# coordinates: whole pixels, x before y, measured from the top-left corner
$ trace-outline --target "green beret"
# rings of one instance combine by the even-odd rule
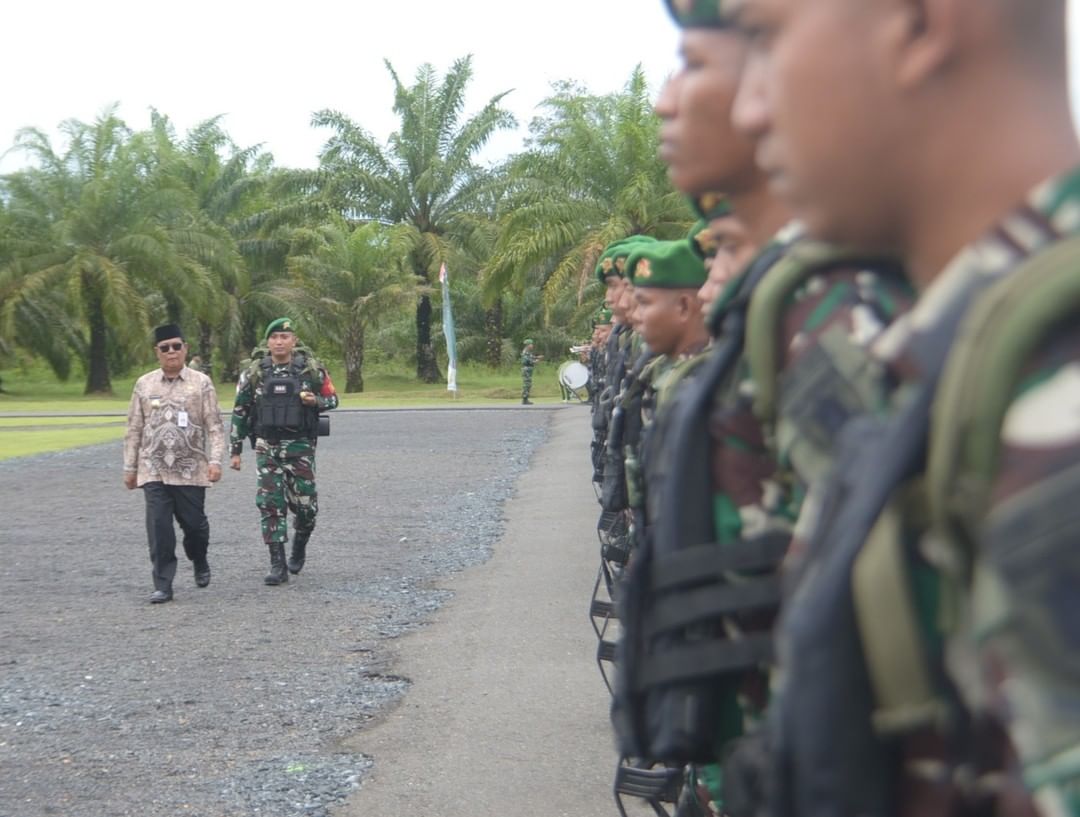
[[[593,322],[593,326],[608,325],[612,323],[612,311],[606,307],[600,307],[594,315]]]
[[[732,214],[732,210],[729,201],[722,194],[714,193],[707,193],[690,198],[691,207],[697,214],[699,219],[691,228],[687,236],[691,249],[703,260],[715,256],[719,246],[709,228],[710,221]]]
[[[280,317],[270,322],[267,326],[264,335],[264,341],[268,340],[270,335],[275,332],[294,332],[293,321],[287,317]]]
[[[636,234],[615,241],[608,245],[600,256],[594,272],[602,284],[609,276],[625,277],[624,270],[624,263],[632,248],[641,243],[656,242],[651,236]]]
[[[685,240],[657,242],[636,247],[627,260],[627,271],[631,281],[635,287],[667,288],[678,289],[688,288],[699,289],[706,279],[706,272],[702,259],[691,250],[689,242]]]
[[[534,340],[531,338],[527,338],[522,342],[525,346],[534,344]]]
[[[716,28],[725,27],[730,24],[723,14],[723,0],[664,0],[666,7],[676,24],[681,28],[700,28],[707,27]]]
[[[703,261],[708,258],[715,256],[718,250],[718,244],[709,227],[710,221],[706,219],[700,219],[691,228],[687,236],[691,250]]]

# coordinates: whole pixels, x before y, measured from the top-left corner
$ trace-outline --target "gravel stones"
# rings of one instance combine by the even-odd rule
[[[395,704],[409,686],[388,664],[386,642],[428,621],[450,593],[437,585],[440,577],[486,560],[501,532],[501,507],[547,432],[549,411],[535,410],[337,411],[331,437],[319,441],[318,461],[319,515],[304,571],[279,588],[262,586],[269,557],[258,533],[253,453],[245,451],[242,473],[230,472],[209,493],[211,587],[197,590],[180,544],[174,603],[152,606],[145,602],[151,589],[141,493],[122,488],[119,443],[0,463],[0,493],[5,499],[0,586],[0,809],[2,817],[156,815],[323,815],[362,782],[374,759],[340,750],[341,741]]]

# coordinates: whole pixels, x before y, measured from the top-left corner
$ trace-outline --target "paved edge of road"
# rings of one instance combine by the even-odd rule
[[[454,591],[454,597],[437,613],[432,624],[399,640],[385,670],[410,679],[411,686],[399,705],[379,721],[344,741],[341,748],[374,757],[374,771],[343,805],[332,810],[335,817],[366,817],[406,813],[439,814],[445,817],[605,817],[615,812],[610,788],[616,761],[608,715],[610,700],[595,661],[596,640],[586,615],[600,554],[595,531],[598,508],[589,479],[589,421],[585,410],[547,413],[552,432],[504,508],[505,529],[488,562],[439,582]]]

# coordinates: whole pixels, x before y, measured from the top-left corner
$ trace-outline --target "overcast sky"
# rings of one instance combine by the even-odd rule
[[[388,58],[403,81],[410,85],[420,64],[430,61],[441,76],[455,59],[472,53],[474,78],[468,90],[467,113],[477,112],[494,94],[513,89],[503,103],[520,121],[520,132],[495,140],[486,154],[504,154],[519,149],[527,124],[554,81],[574,78],[597,94],[620,90],[640,61],[654,89],[676,65],[677,33],[658,0],[546,0],[524,4],[494,0],[401,0],[394,2],[319,0],[285,4],[269,0],[186,0],[181,3],[123,0],[39,0],[7,4],[4,11],[5,35],[0,54],[4,90],[0,98],[0,153],[9,148],[19,127],[36,126],[52,134],[59,122],[70,117],[91,122],[110,102],[119,101],[121,117],[135,130],[148,126],[151,105],[170,117],[182,133],[205,118],[225,113],[224,127],[241,147],[262,142],[281,166],[313,166],[329,132],[310,127],[311,112],[324,108],[340,109],[383,142],[398,123],[392,112],[392,81],[382,61]],[[23,158],[8,155],[0,165],[6,171],[23,164]]]
[[[528,123],[555,80],[576,79],[598,94],[616,91],[625,84],[635,65],[641,62],[654,92],[677,63],[678,35],[658,0],[543,0],[524,4],[499,0],[400,0],[388,3],[369,0],[312,0],[288,4],[270,0],[187,0],[177,3],[148,0],[26,0],[5,5],[0,67],[5,86],[0,101],[0,155],[9,148],[19,127],[36,126],[53,135],[62,119],[93,120],[109,103],[120,102],[120,115],[134,130],[148,127],[150,106],[169,116],[181,133],[204,119],[224,113],[224,127],[241,147],[262,143],[281,166],[314,166],[328,132],[310,127],[311,112],[324,108],[339,109],[383,141],[398,124],[392,112],[392,83],[382,61],[389,59],[404,82],[411,84],[418,65],[430,61],[441,75],[455,58],[473,53],[474,78],[467,99],[467,113],[474,113],[494,94],[513,89],[503,103],[519,118],[519,131],[495,138],[484,155],[491,160],[519,149]],[[0,171],[11,171],[25,163],[21,154],[9,154],[0,160]],[[1080,31],[1080,7],[1074,0],[1069,12],[1073,30]],[[1074,76],[1080,76],[1080,59],[1073,58]]]

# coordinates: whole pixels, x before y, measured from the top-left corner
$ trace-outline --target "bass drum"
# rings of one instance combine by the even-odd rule
[[[576,391],[585,387],[589,379],[589,370],[585,365],[577,361],[567,361],[560,366],[558,372],[560,382],[572,391]]]

